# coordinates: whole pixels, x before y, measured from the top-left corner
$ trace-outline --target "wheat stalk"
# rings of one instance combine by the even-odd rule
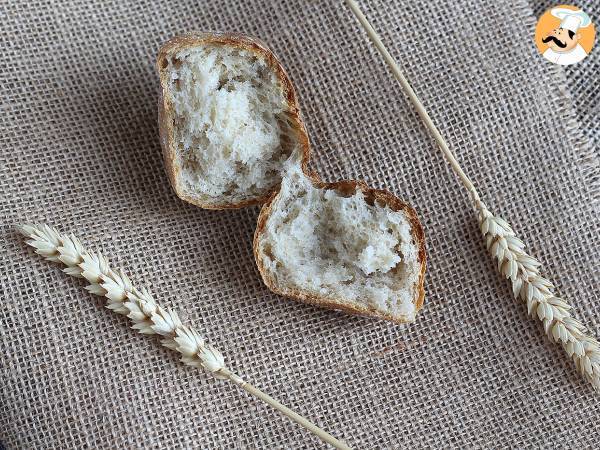
[[[133,286],[129,277],[121,270],[111,268],[108,259],[99,252],[95,253],[86,250],[75,236],[60,234],[56,229],[44,224],[27,224],[19,227],[19,231],[28,238],[27,244],[34,248],[36,253],[53,262],[61,263],[67,266],[62,270],[69,275],[87,280],[89,284],[86,288],[89,292],[107,298],[106,307],[119,314],[127,316],[133,324],[132,328],[143,334],[160,336],[162,345],[181,354],[181,360],[184,364],[205,370],[217,378],[230,380],[251,394],[270,405],[326,442],[339,449],[350,450],[348,446],[331,435],[242,379],[225,366],[223,355],[215,348],[206,342],[200,333],[192,327],[182,323],[176,311],[160,307],[146,288],[139,289]]]
[[[399,82],[451,166],[469,192],[478,215],[479,224],[492,257],[497,260],[499,272],[511,281],[514,296],[526,302],[529,314],[542,322],[546,333],[552,341],[561,344],[566,353],[572,358],[578,370],[592,385],[596,391],[600,390],[600,344],[596,339],[587,334],[583,324],[571,316],[571,307],[566,301],[554,295],[554,287],[550,281],[541,275],[539,261],[525,252],[525,244],[517,237],[508,223],[500,217],[492,214],[482,201],[474,185],[462,169],[446,142],[428,114],[424,106],[401,71],[398,65],[385,47],[380,38],[363,14],[355,0],[345,0],[348,6],[359,21]]]

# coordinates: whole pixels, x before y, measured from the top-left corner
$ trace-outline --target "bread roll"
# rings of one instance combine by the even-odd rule
[[[217,209],[235,208],[264,203],[259,216],[253,244],[255,259],[263,281],[275,293],[312,304],[380,318],[400,323],[413,321],[424,300],[425,247],[423,231],[414,209],[387,191],[372,189],[359,181],[321,182],[316,174],[308,171],[310,145],[291,82],[272,52],[256,39],[244,35],[213,33],[197,33],[174,38],[161,48],[157,63],[162,89],[159,104],[159,125],[166,168],[171,184],[179,197],[202,208]]]
[[[290,169],[284,178],[280,189],[262,208],[254,238],[253,248],[258,267],[264,282],[275,293],[316,305],[384,319],[399,323],[415,321],[416,312],[422,307],[424,296],[424,280],[426,256],[423,230],[414,209],[387,191],[372,189],[360,181],[346,181],[326,183],[307,176],[299,170]]]
[[[272,52],[258,40],[244,35],[224,33],[196,33],[173,38],[160,49],[157,62],[162,94],[159,103],[159,118],[161,141],[168,177],[176,193],[180,198],[203,208],[216,209],[237,208],[264,202],[280,183],[284,164],[291,158],[307,163],[309,155],[308,137],[300,116],[295,91],[286,73]]]

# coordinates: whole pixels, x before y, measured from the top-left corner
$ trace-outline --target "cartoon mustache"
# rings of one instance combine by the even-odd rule
[[[542,42],[545,43],[552,41],[559,47],[561,48],[565,48],[567,44],[561,41],[557,38],[555,36],[551,36],[551,35],[544,38],[543,37]]]

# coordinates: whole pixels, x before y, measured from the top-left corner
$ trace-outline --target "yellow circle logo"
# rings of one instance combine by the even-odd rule
[[[591,52],[595,38],[595,27],[589,15],[577,7],[568,5],[561,5],[547,10],[540,18],[536,26],[535,39],[536,46],[544,58],[553,63],[564,65],[571,65],[581,61]]]

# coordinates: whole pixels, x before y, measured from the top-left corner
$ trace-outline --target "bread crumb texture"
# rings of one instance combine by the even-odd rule
[[[207,202],[237,202],[265,195],[281,180],[281,172],[283,164],[293,152],[295,144],[292,138],[284,89],[282,84],[264,56],[237,47],[215,44],[208,44],[204,46],[185,49],[167,58],[167,68],[169,75],[169,89],[174,125],[175,165],[178,170],[178,184],[185,193]]]
[[[265,269],[279,287],[307,292],[323,298],[352,306],[356,305],[411,321],[415,319],[416,309],[414,304],[420,268],[418,261],[418,247],[411,234],[411,226],[403,211],[392,211],[386,204],[369,204],[360,188],[349,194],[332,189],[326,190],[315,187],[299,170],[291,170],[283,180],[280,194],[276,198],[259,243],[259,248]]]

